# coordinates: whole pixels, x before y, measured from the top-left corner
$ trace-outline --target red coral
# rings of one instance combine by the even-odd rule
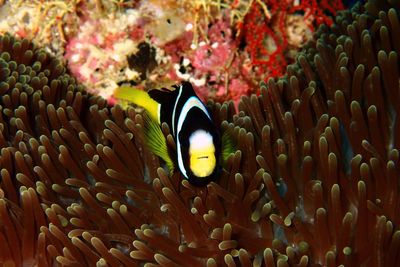
[[[145,30],[139,25],[135,25],[135,27],[132,27],[132,29],[129,33],[130,38],[133,40],[138,41],[142,41],[144,39],[145,35]]]
[[[329,1],[325,0],[320,1],[312,0],[299,1],[299,5],[293,5],[293,1],[285,0],[274,0],[270,1],[264,1],[271,15],[271,18],[265,14],[262,6],[256,1],[254,1],[249,11],[246,15],[243,23],[239,22],[236,27],[241,34],[237,39],[238,42],[245,42],[246,46],[245,50],[249,53],[252,62],[259,74],[266,73],[265,81],[270,77],[283,75],[287,65],[287,53],[289,48],[288,41],[286,34],[286,22],[289,15],[303,13],[304,21],[313,33],[315,28],[323,23],[330,25],[332,24],[332,18],[328,15],[335,15],[338,10],[344,9],[344,6],[340,0]]]

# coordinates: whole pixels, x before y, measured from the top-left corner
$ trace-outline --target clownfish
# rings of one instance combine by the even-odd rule
[[[147,112],[149,116],[143,116],[145,127],[144,131],[146,139],[147,145],[153,153],[162,158],[171,172],[174,168],[176,162],[180,172],[192,185],[199,186],[203,186],[217,179],[221,170],[221,154],[227,154],[221,152],[221,136],[207,108],[197,96],[192,86],[189,82],[183,82],[182,84],[173,86],[175,90],[161,89],[153,89],[147,92],[127,87],[118,87],[114,93],[115,98],[131,102],[144,108]],[[175,140],[176,146],[176,158],[175,164],[169,155],[165,138],[161,130],[160,126],[163,122],[167,123]]]

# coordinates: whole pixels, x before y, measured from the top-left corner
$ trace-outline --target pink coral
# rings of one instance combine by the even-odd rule
[[[240,100],[241,96],[247,95],[251,92],[251,88],[248,83],[247,83],[241,79],[235,78],[236,79],[232,79],[229,84],[229,95],[230,99],[232,99],[235,105],[235,107],[237,107]],[[217,93],[222,93],[220,92],[219,92]]]
[[[216,42],[211,45],[207,44],[201,45],[196,51],[193,58],[193,65],[198,71],[203,72],[208,72],[206,71],[215,72],[219,72],[223,70],[225,65],[228,61],[230,56],[232,53],[232,45],[228,42],[220,43]]]
[[[241,95],[251,93],[258,84],[272,76],[280,76],[285,71],[287,64],[292,62],[296,51],[311,37],[315,27],[324,22],[330,23],[331,19],[326,13],[333,14],[344,7],[339,0],[333,1],[333,8],[329,6],[327,0],[318,1],[314,0],[304,1],[281,0],[263,1],[232,1],[231,7],[210,5],[208,11],[195,5],[186,5],[170,0],[170,5],[157,1],[139,1],[135,9],[128,9],[112,18],[98,19],[88,15],[83,18],[80,30],[77,36],[69,41],[66,54],[71,72],[94,93],[111,88],[104,85],[104,79],[116,88],[120,83],[133,81],[138,87],[157,87],[185,80],[193,84],[202,99],[213,99],[219,101],[232,99],[237,103]],[[135,53],[136,44],[145,41],[156,49],[157,66],[150,70],[148,75],[138,76],[141,72],[125,62],[126,57]],[[129,11],[136,16],[121,22],[115,23],[120,17],[128,16]],[[112,102],[109,94],[101,94]],[[130,46],[134,48],[128,52],[124,50]],[[115,44],[120,44],[117,54]],[[186,10],[184,14],[178,10]],[[130,43],[123,43],[129,39]]]

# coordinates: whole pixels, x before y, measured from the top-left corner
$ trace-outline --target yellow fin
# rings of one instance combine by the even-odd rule
[[[160,124],[160,120],[158,116],[159,103],[154,100],[149,96],[147,92],[140,90],[127,86],[122,86],[117,88],[114,92],[114,97],[118,99],[130,102],[142,107],[147,110],[151,118],[152,119]]]
[[[170,173],[172,173],[174,169],[174,164],[168,153],[167,141],[161,129],[159,124],[152,119],[146,111],[142,115],[143,119],[145,140],[147,146],[153,153],[161,158],[165,161]]]
[[[222,135],[222,152],[221,150],[222,157],[222,161],[225,165],[230,155],[235,153],[236,151],[236,144],[234,140],[232,135],[233,133],[233,128],[227,128]]]

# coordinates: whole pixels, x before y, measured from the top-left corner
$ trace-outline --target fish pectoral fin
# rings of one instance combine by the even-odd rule
[[[166,139],[161,129],[159,124],[151,118],[147,112],[145,112],[142,114],[144,126],[144,134],[146,145],[152,153],[153,153],[164,160],[171,174],[174,170],[174,164],[168,152],[168,148]]]
[[[222,148],[221,150],[222,162],[225,167],[225,165],[230,155],[235,153],[237,149],[237,145],[233,138],[233,128],[227,128],[222,135],[221,142]]]

